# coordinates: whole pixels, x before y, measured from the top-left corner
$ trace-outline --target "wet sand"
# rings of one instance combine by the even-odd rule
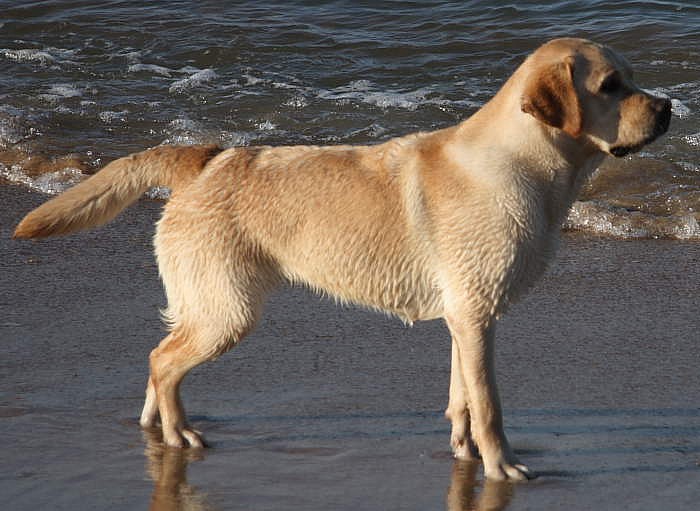
[[[698,291],[700,244],[674,241],[615,241],[567,235],[558,259],[541,284],[499,323],[498,370],[508,435],[521,458],[541,475],[537,480],[518,485],[484,483],[479,464],[453,462],[448,453],[449,425],[443,418],[449,378],[449,337],[442,321],[421,323],[411,328],[378,314],[339,306],[299,289],[282,291],[272,299],[260,327],[231,353],[192,372],[183,386],[185,405],[194,425],[203,431],[213,448],[198,452],[163,449],[155,432],[142,432],[137,424],[147,373],[147,354],[164,334],[157,312],[165,303],[149,243],[161,204],[144,200],[104,229],[46,242],[21,242],[8,239],[20,215],[45,199],[15,186],[1,185],[0,190],[0,336],[3,345],[0,360],[0,494],[3,509],[155,509],[356,510],[413,509],[680,510],[697,508],[700,497],[700,396]]]

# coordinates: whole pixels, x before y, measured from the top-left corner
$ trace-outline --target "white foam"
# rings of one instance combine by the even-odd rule
[[[368,92],[362,99],[363,102],[375,105],[381,108],[404,108],[412,111],[417,109],[423,103],[425,103],[426,96],[428,92],[426,88],[420,90],[403,93],[397,92]]]
[[[376,123],[373,123],[368,126],[355,130],[349,132],[348,134],[351,138],[357,136],[367,137],[374,139],[380,138],[388,132],[387,128],[384,127]]]
[[[430,100],[426,98],[432,91],[428,88],[422,88],[412,91],[403,92],[390,90],[380,91],[368,80],[357,80],[349,83],[347,86],[343,86],[330,90],[319,90],[316,95],[322,99],[336,101],[343,103],[348,103],[354,101],[358,101],[377,106],[382,109],[395,108],[400,108],[413,111],[423,104],[435,103],[439,104],[445,102],[442,100]]]
[[[171,194],[171,189],[167,187],[162,186],[158,186],[150,189],[145,193],[145,196],[150,199],[157,200],[166,200],[170,198]]]
[[[697,163],[682,161],[678,161],[677,164],[681,166],[685,171],[692,172],[696,172],[700,173],[700,167]]]
[[[302,86],[297,85],[283,82],[273,82],[272,85],[275,88],[279,89],[298,90],[307,90],[307,88]]]
[[[653,89],[641,89],[646,93],[656,97],[668,99],[670,99],[670,97],[667,90],[662,88],[655,88]]]
[[[0,162],[0,176],[12,182],[24,185],[31,189],[36,190],[49,195],[54,195],[62,192],[86,178],[79,169],[69,167],[53,172],[43,174],[35,178],[33,178],[24,173],[22,167],[17,165],[6,166]]]
[[[6,166],[0,162],[0,176],[11,182],[23,185],[33,190],[50,195],[56,195],[79,183],[88,177],[78,169],[69,167],[53,172],[43,174],[35,178],[33,178],[24,173],[20,165],[16,165]],[[157,200],[166,200],[170,198],[171,192],[170,188],[162,186],[150,188],[144,195],[146,198]]]
[[[581,230],[601,234],[605,234],[623,238],[645,238],[651,236],[647,230],[632,225],[625,216],[621,208],[614,208],[608,205],[603,205],[595,201],[587,201],[585,202],[575,202],[564,225],[565,229]]]
[[[700,239],[700,225],[696,217],[690,214],[680,217],[679,225],[675,226],[673,230],[674,237],[681,239]]]
[[[684,118],[688,117],[691,113],[691,109],[679,100],[674,98],[675,99],[671,99],[672,109],[672,113],[680,118]]]
[[[99,119],[103,122],[109,124],[114,123],[115,121],[123,123],[127,121],[128,111],[111,111],[103,111],[98,114]]]
[[[397,90],[380,90],[379,86],[368,80],[364,79],[352,81],[345,85],[330,89],[323,89],[300,85],[298,80],[293,77],[285,77],[293,82],[261,78],[248,73],[243,73],[241,83],[235,82],[232,87],[238,89],[242,87],[251,89],[247,94],[257,94],[256,90],[262,88],[270,88],[288,90],[297,92],[294,96],[284,101],[281,106],[296,108],[305,108],[315,98],[342,104],[363,103],[376,106],[386,110],[394,108],[414,111],[425,105],[432,105],[444,111],[471,109],[480,107],[484,103],[470,99],[449,100],[443,98],[431,87],[425,87],[414,90],[401,91]],[[222,88],[228,88],[225,84]]]
[[[39,98],[51,104],[57,104],[62,101],[67,99],[76,98],[83,96],[84,91],[79,89],[74,84],[54,84],[49,87],[47,92],[38,95]],[[56,111],[63,111],[67,113],[72,111],[68,108],[64,106],[56,108]]]
[[[257,125],[256,126],[259,130],[264,131],[271,131],[276,129],[277,125],[268,120],[266,120],[255,124]]]
[[[167,77],[171,77],[174,72],[174,70],[159,65],[151,64],[136,63],[128,66],[128,72],[132,73],[145,72],[152,73]]]
[[[243,133],[234,131],[225,131],[214,128],[204,126],[199,122],[183,117],[171,121],[166,132],[166,137],[161,144],[186,145],[217,143],[224,147],[244,146],[249,144],[255,138],[254,134]]]
[[[191,145],[204,143],[203,136],[203,127],[198,123],[188,118],[179,118],[171,121],[167,130],[167,138],[162,142],[163,144],[186,145]]]
[[[182,93],[198,87],[219,77],[217,73],[211,68],[201,70],[197,70],[189,76],[180,80],[173,82],[169,88],[169,92],[174,93]],[[192,68],[182,68],[189,70]]]
[[[19,62],[27,62],[38,61],[40,64],[45,66],[54,62],[56,59],[48,52],[36,49],[23,49],[17,50],[3,49],[0,50],[5,58]]]
[[[247,133],[244,133],[232,131],[223,131],[218,134],[218,139],[221,145],[226,148],[235,147],[246,146],[250,144],[256,137]]]
[[[691,211],[681,215],[658,216],[638,211],[631,211],[595,200],[575,202],[564,225],[564,229],[583,231],[626,239],[647,238],[700,239],[700,226],[695,214]]]
[[[72,50],[50,47],[40,49],[35,48],[15,49],[0,49],[0,55],[10,60],[25,63],[31,63],[35,62],[44,67],[51,66],[63,63],[71,63],[71,59],[74,55],[76,51]]]
[[[307,99],[302,95],[296,95],[284,102],[283,105],[286,106],[300,109],[306,107],[309,103]]]
[[[83,92],[71,84],[52,84],[47,94],[55,95],[67,98],[70,97],[79,97],[83,95]]]
[[[690,145],[694,147],[700,147],[700,133],[696,133],[694,134],[688,135],[684,135],[682,138],[683,141]]]
[[[42,134],[38,129],[28,125],[26,121],[18,110],[8,106],[2,106],[0,109],[0,147],[6,147],[9,145],[16,144],[31,137]]]
[[[9,144],[15,144],[22,140],[25,136],[21,125],[17,121],[12,118],[6,119],[0,117],[0,147],[5,147]]]
[[[253,76],[249,74],[243,74],[242,77],[246,79],[245,85],[249,86],[267,82],[264,79]]]

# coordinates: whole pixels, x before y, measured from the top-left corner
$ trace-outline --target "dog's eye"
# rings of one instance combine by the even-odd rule
[[[611,94],[617,92],[621,89],[622,85],[621,79],[617,73],[614,73],[605,78],[605,79],[600,86],[599,92],[607,94]]]

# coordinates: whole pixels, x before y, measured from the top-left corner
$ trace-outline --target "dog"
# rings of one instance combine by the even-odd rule
[[[29,213],[15,229],[15,238],[40,238],[97,226],[110,220],[153,186],[169,186],[173,192],[156,227],[155,252],[169,303],[164,313],[170,332],[150,354],[150,374],[140,424],[152,428],[160,416],[164,444],[177,447],[203,447],[203,437],[189,426],[179,395],[179,385],[190,369],[225,352],[250,333],[261,314],[266,296],[282,283],[301,283],[342,300],[385,311],[409,322],[444,317],[452,337],[449,399],[446,414],[452,425],[451,446],[457,458],[481,457],[488,480],[526,480],[535,474],[517,459],[505,436],[494,371],[494,330],[497,317],[537,280],[554,254],[562,224],[582,184],[608,154],[619,158],[639,149],[667,131],[671,115],[671,101],[653,96],[636,87],[629,64],[610,48],[586,40],[567,38],[550,41],[531,53],[489,102],[461,124],[432,132],[412,134],[372,146],[304,146],[272,147],[160,146],[113,161],[95,175]]]

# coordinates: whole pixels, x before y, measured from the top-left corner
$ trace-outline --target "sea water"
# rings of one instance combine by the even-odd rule
[[[566,36],[584,37],[613,46],[633,64],[636,81],[649,92],[672,99],[673,115],[669,133],[639,153],[620,159],[609,158],[586,185],[564,228],[624,238],[661,237],[700,240],[700,8],[696,2],[573,1],[496,4],[485,2],[267,2],[263,5],[250,2],[111,2],[49,1],[27,4],[0,0],[0,180],[47,193],[58,193],[114,158],[160,144],[217,143],[225,147],[262,144],[372,144],[415,131],[442,128],[465,120],[492,96],[528,53],[550,38]],[[151,196],[163,197],[162,189]]]

